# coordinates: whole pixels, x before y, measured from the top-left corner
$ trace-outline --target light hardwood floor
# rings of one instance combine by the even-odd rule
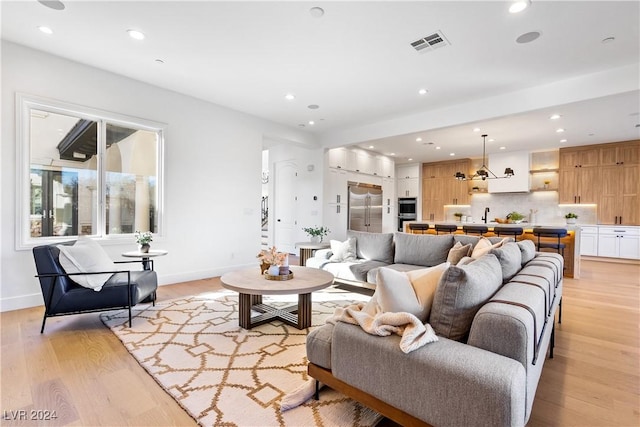
[[[0,407],[3,419],[20,415],[19,410],[46,410],[55,410],[57,418],[48,422],[1,420],[0,425],[139,426],[171,425],[192,426],[197,425],[169,395],[165,393],[128,353],[117,338],[99,321],[99,314],[87,314],[49,319],[43,336],[39,332],[43,307],[1,313],[1,384]],[[563,302],[563,323],[556,328],[555,358],[545,362],[529,426],[640,426],[640,265],[585,261],[582,266],[582,279],[566,279]],[[215,278],[162,287],[158,293],[159,301],[196,294],[221,288],[219,280]]]

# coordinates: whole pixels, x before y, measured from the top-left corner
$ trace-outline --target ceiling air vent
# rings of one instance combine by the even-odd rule
[[[416,51],[421,52],[425,52],[435,50],[435,49],[449,45],[448,41],[441,31],[437,32],[429,35],[412,42],[411,41],[411,45]]]

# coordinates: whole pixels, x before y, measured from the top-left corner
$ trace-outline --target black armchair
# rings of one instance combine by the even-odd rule
[[[54,245],[45,245],[32,248],[39,280],[45,305],[45,311],[40,333],[43,333],[47,317],[120,309],[128,309],[129,315],[129,326],[131,326],[132,318],[131,307],[143,301],[155,303],[157,286],[157,276],[155,271],[151,270],[134,271],[124,269],[116,271],[88,273],[76,273],[66,274],[59,261],[60,250]],[[103,274],[113,273],[99,292],[79,285],[73,281],[73,276],[83,274]],[[133,263],[141,261],[124,261],[119,263]]]

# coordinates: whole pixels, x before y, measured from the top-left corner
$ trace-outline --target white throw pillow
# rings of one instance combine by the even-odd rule
[[[116,270],[115,264],[99,244],[86,236],[79,236],[77,242],[72,246],[60,245],[56,246],[60,249],[59,261],[66,273],[84,273],[89,272],[112,271]],[[112,276],[112,272],[108,274],[78,275],[70,276],[71,280],[84,287],[90,288],[96,291],[100,291],[105,282]]]
[[[378,270],[376,290],[372,298],[378,303],[382,312],[409,312],[424,322],[428,319],[434,295],[441,276],[451,264],[446,262],[433,267],[415,270],[408,272],[402,272],[389,268],[382,267]]]
[[[356,237],[352,237],[343,242],[335,240],[330,240],[331,250],[333,254],[330,258],[330,261],[337,262],[350,261],[356,259]]]

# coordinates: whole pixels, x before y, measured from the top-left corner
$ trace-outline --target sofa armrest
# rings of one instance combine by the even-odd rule
[[[445,426],[476,425],[480,419],[485,425],[523,426],[526,420],[526,374],[522,365],[514,360],[458,342],[442,338],[408,354],[404,353],[399,349],[399,336],[380,337],[368,335],[358,326],[338,322],[334,328],[331,349],[331,369],[335,377],[399,409],[432,425]]]
[[[334,253],[330,250],[332,249],[318,249],[320,250],[316,250],[313,257],[316,258],[325,259],[329,259],[333,254]]]

